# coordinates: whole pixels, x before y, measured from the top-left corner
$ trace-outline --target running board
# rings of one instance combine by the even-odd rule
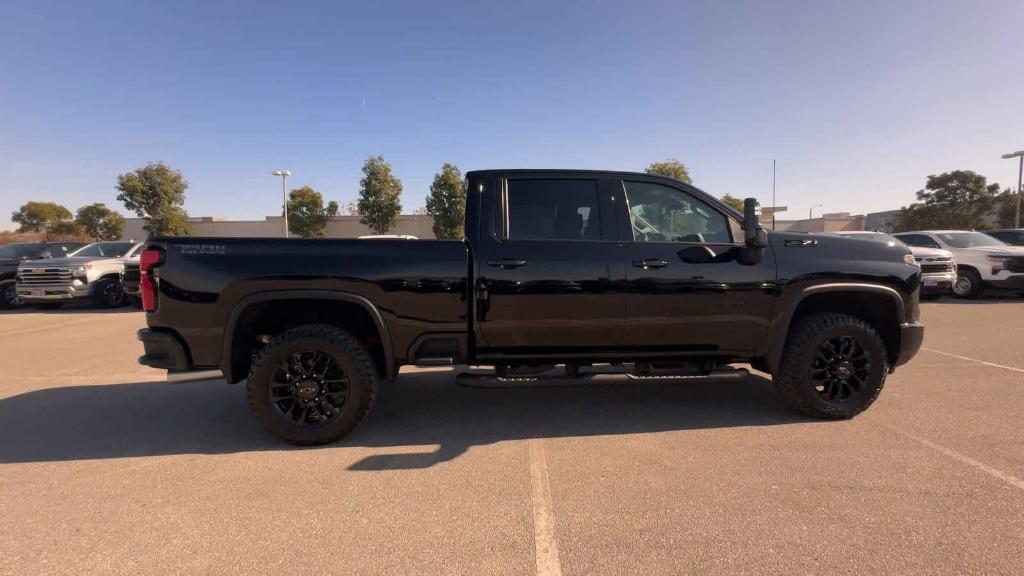
[[[702,375],[637,375],[626,373],[599,373],[583,374],[577,377],[558,375],[515,376],[499,377],[491,373],[461,373],[456,376],[457,384],[464,387],[485,388],[504,388],[578,386],[660,382],[665,383],[704,382],[719,382],[724,383],[737,382],[749,376],[749,371],[742,368],[718,370]]]
[[[224,378],[223,371],[215,369],[207,370],[167,370],[166,383],[175,384],[198,381],[219,379]]]

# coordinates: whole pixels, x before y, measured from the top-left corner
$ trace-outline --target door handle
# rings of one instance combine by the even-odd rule
[[[654,258],[644,258],[646,259],[633,261],[633,266],[635,267],[647,269],[656,268],[663,268],[668,266],[669,262],[665,260]]]
[[[487,262],[488,265],[508,269],[523,266],[528,262],[522,258],[500,258],[502,259],[491,260]]]

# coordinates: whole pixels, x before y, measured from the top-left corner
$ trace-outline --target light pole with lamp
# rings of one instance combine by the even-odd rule
[[[1024,151],[1017,151],[1012,153],[1003,154],[1002,159],[1008,159],[1018,157],[1020,158],[1018,176],[1018,189],[1015,214],[1014,227],[1016,228],[1020,228],[1021,197],[1022,191],[1022,176],[1024,176]]]
[[[272,173],[272,175],[282,177],[282,187],[283,209],[284,238],[288,238],[289,234],[288,224],[287,207],[286,178],[292,174],[289,170],[277,170]]]

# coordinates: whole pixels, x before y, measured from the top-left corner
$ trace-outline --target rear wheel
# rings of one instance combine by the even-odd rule
[[[22,304],[17,294],[16,283],[12,281],[4,284],[0,284],[0,308],[10,309],[20,307]]]
[[[253,360],[247,382],[247,393],[250,406],[257,419],[275,436],[297,445],[318,445],[336,441],[356,428],[372,407],[376,395],[377,377],[372,358],[360,342],[348,333],[329,325],[304,325],[277,335]]]
[[[953,295],[959,298],[975,298],[979,297],[983,288],[981,279],[978,273],[973,270],[967,269],[965,270],[959,270],[953,286]]]
[[[836,419],[852,418],[870,406],[879,395],[887,374],[887,351],[883,340],[874,328],[859,318],[837,313],[807,315],[796,322],[787,340],[779,371],[773,378],[775,386],[780,395],[796,408],[813,417]]]

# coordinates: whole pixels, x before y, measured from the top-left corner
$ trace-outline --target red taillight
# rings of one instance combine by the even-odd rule
[[[144,311],[151,312],[156,310],[158,296],[157,286],[153,276],[155,267],[161,263],[164,254],[163,250],[156,248],[147,248],[140,254],[140,289]]]

